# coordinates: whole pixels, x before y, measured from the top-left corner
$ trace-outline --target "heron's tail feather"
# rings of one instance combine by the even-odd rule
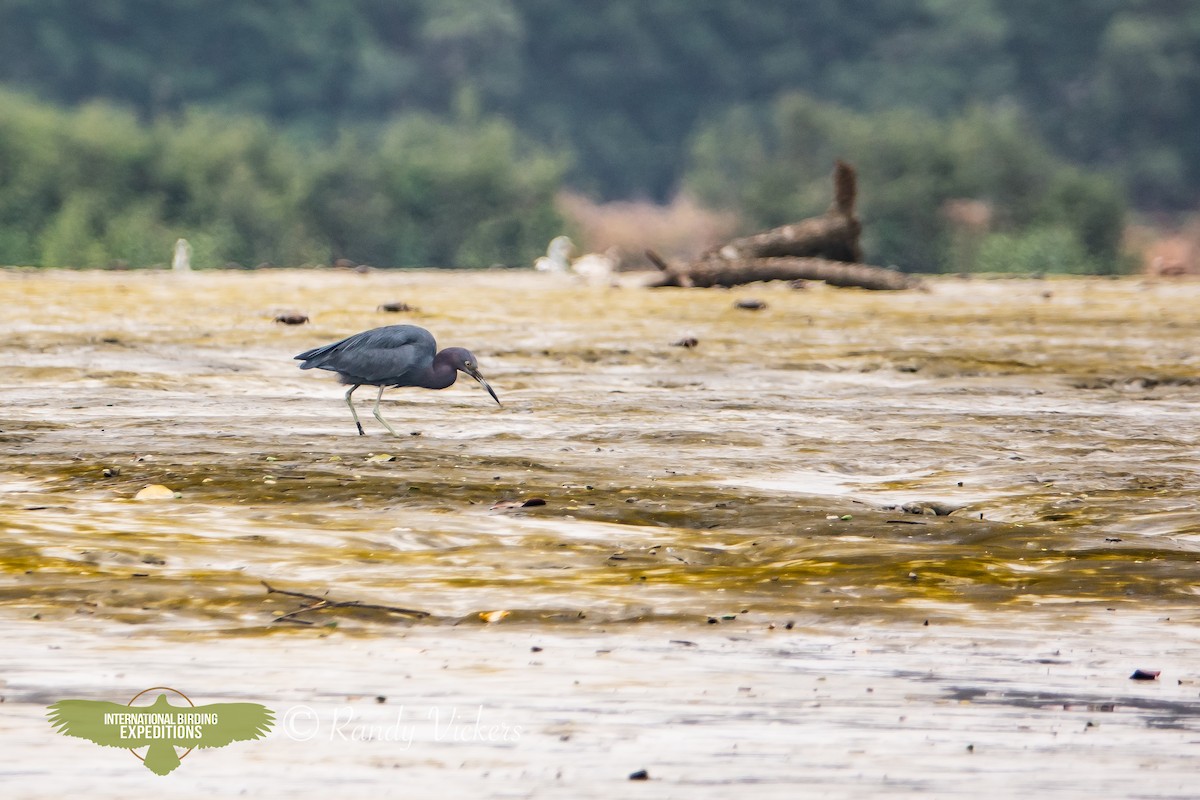
[[[309,369],[322,367],[328,356],[342,343],[338,342],[311,349],[293,357],[297,360],[305,362],[300,365],[300,369]]]

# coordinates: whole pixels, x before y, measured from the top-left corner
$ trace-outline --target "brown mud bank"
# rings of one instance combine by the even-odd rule
[[[710,668],[776,680],[801,650],[862,639],[873,643],[831,666],[863,690],[931,626],[958,631],[923,653],[960,662],[974,692],[1024,658],[1050,658],[1060,638],[1078,651],[1072,667],[1088,673],[1087,646],[1102,647],[1104,691],[1062,695],[1068,708],[1119,685],[1145,660],[1200,664],[1195,623],[1200,538],[1200,284],[1115,280],[932,281],[928,292],[899,294],[757,285],[726,291],[590,289],[540,274],[434,272],[74,273],[0,272],[0,353],[6,366],[0,414],[0,622],[18,644],[7,666],[41,663],[57,675],[20,681],[19,730],[43,693],[106,691],[118,670],[101,641],[115,637],[145,664],[154,650],[219,648],[238,663],[260,660],[271,677],[246,677],[245,693],[280,698],[289,665],[363,648],[392,656],[345,670],[379,675],[396,668],[391,648],[413,640],[445,661],[557,643],[622,692],[650,691],[638,674],[699,697]],[[298,371],[292,355],[363,329],[399,321],[427,326],[442,345],[469,347],[505,405],[499,408],[470,380],[441,392],[397,389],[384,394],[385,415],[405,437],[393,439],[371,419],[366,390],[358,404],[368,435],[359,438],[333,376]],[[633,718],[699,739],[674,780],[716,754],[741,708],[757,727],[782,701],[798,720],[802,690],[745,693],[692,724],[671,691]],[[548,730],[569,717],[621,712],[598,697],[541,704],[524,664],[496,667],[513,680],[512,702]],[[816,729],[773,731],[757,762],[767,783],[782,786]],[[557,796],[544,778],[560,748],[547,738],[525,765],[540,777],[517,796]],[[267,591],[263,582],[290,592],[428,612],[421,617],[353,606],[303,608],[305,599]],[[164,656],[161,668],[216,693],[225,674]],[[892,753],[909,738],[883,703],[855,722],[879,728]],[[1187,683],[1169,697],[1176,729],[1191,730]],[[976,664],[961,639],[987,634],[1005,641]],[[954,706],[954,694],[919,694],[921,715]],[[384,766],[359,749],[351,759],[368,785]],[[630,653],[628,664],[591,660],[608,640]],[[910,790],[938,791],[893,757]],[[172,500],[134,499],[149,484],[169,487]],[[1002,777],[999,761],[980,771],[980,792]],[[920,681],[912,676],[890,683],[897,703]],[[499,703],[508,689],[471,681],[481,695]],[[305,326],[273,322],[288,310],[311,317]],[[72,643],[72,653],[46,653],[57,635]],[[821,773],[838,792],[850,786],[838,771]],[[1127,734],[1156,724],[1134,713]],[[734,307],[748,297],[766,302],[757,312]],[[430,677],[431,697],[456,688]],[[378,310],[389,301],[409,304],[404,314]],[[862,786],[887,789],[878,772]],[[1013,722],[999,711],[986,726]],[[1173,680],[1197,679],[1181,665]]]
[[[788,616],[917,614],[931,600],[968,612],[1002,605],[1191,603],[1200,548],[1200,286],[1129,281],[944,281],[927,293],[879,297],[863,292],[752,287],[770,303],[764,312],[734,309],[739,292],[595,291],[521,274],[280,272],[225,274],[8,272],[0,278],[6,315],[0,347],[7,365],[0,422],[0,518],[10,533],[0,545],[1,608],[48,621],[83,614],[161,626],[166,616],[186,627],[257,631],[288,604],[260,585],[426,610],[434,621],[459,621],[493,610],[530,620],[706,618],[748,613],[768,622]],[[386,413],[408,437],[392,439],[364,412],[370,436],[358,437],[332,375],[299,372],[291,355],[354,331],[401,320],[423,324],[448,345],[471,347],[505,403],[498,409],[468,380],[445,391],[391,390]],[[155,483],[179,493],[175,501],[137,501],[136,492]],[[278,311],[295,308],[313,317],[310,326],[276,325]],[[357,624],[369,614],[313,614],[313,620]],[[420,310],[399,316],[376,308],[397,298]],[[683,335],[699,340],[695,348],[671,347]]]

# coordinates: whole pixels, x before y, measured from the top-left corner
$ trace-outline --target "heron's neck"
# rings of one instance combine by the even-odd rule
[[[454,384],[457,378],[457,370],[452,364],[445,351],[440,351],[434,358],[430,367],[417,376],[416,384],[422,388],[435,389],[444,389]]]

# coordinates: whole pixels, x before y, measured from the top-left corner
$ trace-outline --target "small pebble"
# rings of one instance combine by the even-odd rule
[[[504,500],[498,501],[491,506],[489,510],[505,510],[510,509],[543,506],[547,504],[545,500],[541,498],[529,498],[524,500]]]
[[[629,780],[642,781],[649,780],[649,776],[647,770],[642,769],[632,773],[629,776]]]
[[[145,487],[136,493],[135,499],[143,501],[158,500],[167,500],[174,499],[178,496],[175,491],[161,484],[153,484]]]
[[[305,324],[310,321],[307,315],[296,313],[289,313],[276,316],[274,322],[290,325],[296,325]]]
[[[765,309],[768,305],[764,302],[756,299],[743,299],[738,301],[734,304],[735,308],[746,310],[752,310],[756,311]]]

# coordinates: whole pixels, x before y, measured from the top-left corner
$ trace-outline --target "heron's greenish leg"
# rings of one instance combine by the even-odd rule
[[[394,436],[399,437],[399,436],[389,423],[381,416],[380,409],[380,404],[385,386],[380,386],[376,402],[373,411],[375,418]]]
[[[352,402],[352,393],[362,384],[355,384],[349,388],[345,395],[346,402],[350,409],[360,435],[365,435],[365,433]]]

